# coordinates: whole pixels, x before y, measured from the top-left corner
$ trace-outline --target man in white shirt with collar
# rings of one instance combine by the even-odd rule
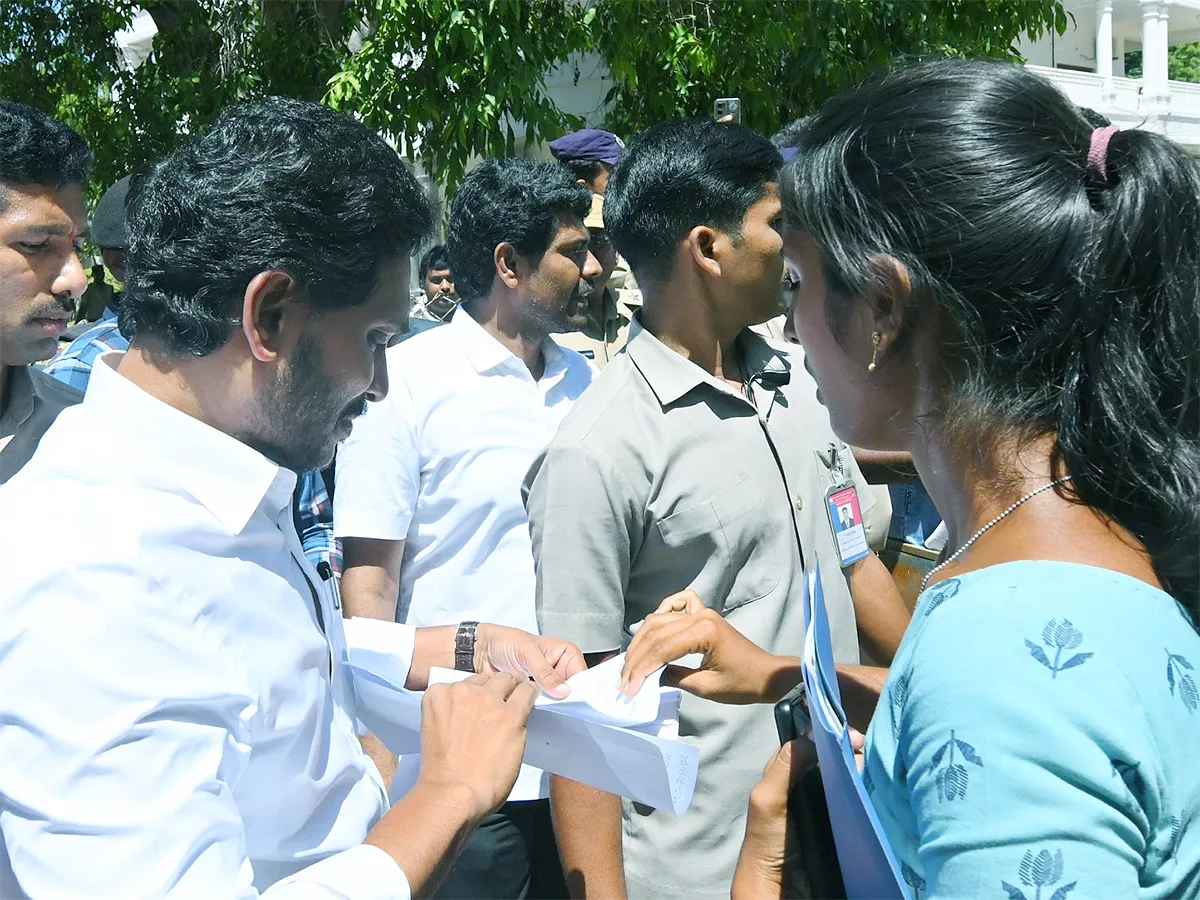
[[[450,261],[462,302],[450,323],[389,350],[392,392],[356,424],[352,435],[339,452],[334,522],[345,551],[344,595],[349,613],[431,627],[476,618],[536,632],[534,561],[521,491],[523,477],[594,373],[585,358],[549,340],[584,303],[600,270],[584,224],[591,196],[559,166],[521,159],[485,160],[462,182],[451,206],[448,230]],[[444,883],[440,898],[526,898],[566,896],[549,818],[545,776],[525,767],[505,808],[482,823]],[[412,784],[420,758],[405,757],[396,772],[391,796],[401,796]]]
[[[528,673],[554,694],[582,663],[572,645],[502,627],[416,629],[392,623],[362,623],[373,643],[389,642],[408,671],[408,687],[424,688],[432,664],[484,671],[465,685],[433,687],[424,700],[423,765],[417,787],[390,811],[381,776],[359,744],[338,594],[305,558],[290,515],[295,473],[324,466],[366,404],[387,395],[385,349],[407,326],[408,254],[431,230],[432,212],[416,181],[385,142],[351,118],[316,104],[275,98],[230,109],[147,175],[130,196],[128,278],[123,314],[132,330],[130,351],[100,358],[83,402],[60,416],[29,463],[0,490],[0,542],[9,560],[0,589],[0,898],[26,897],[403,898],[430,892],[474,827],[512,789],[523,750],[525,721],[536,694]],[[80,471],[77,448],[89,445],[93,464]],[[54,501],[65,496],[73,503],[69,516]]]

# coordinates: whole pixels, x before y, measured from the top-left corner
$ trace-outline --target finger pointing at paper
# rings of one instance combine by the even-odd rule
[[[799,657],[777,657],[753,644],[717,613],[706,606],[694,591],[686,591],[667,598],[639,627],[627,651],[621,682],[621,691],[630,696],[636,694],[647,676],[665,665],[663,683],[718,702],[740,704],[776,701],[801,679]],[[701,654],[703,662],[695,669],[671,664],[690,654]]]

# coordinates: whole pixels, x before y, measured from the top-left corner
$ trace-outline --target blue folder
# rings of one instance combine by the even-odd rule
[[[899,867],[875,812],[856,764],[847,729],[835,670],[828,616],[824,601],[818,567],[816,562],[806,576],[803,609],[806,633],[802,670],[808,696],[808,708],[812,723],[812,738],[817,750],[824,790],[844,884],[849,900],[910,900]]]

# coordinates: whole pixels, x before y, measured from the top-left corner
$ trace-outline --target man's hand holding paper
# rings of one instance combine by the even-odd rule
[[[434,684],[425,692],[422,702],[421,748],[422,762],[419,783],[451,790],[464,786],[472,793],[477,819],[499,808],[512,790],[525,750],[526,724],[539,692],[531,681],[505,673],[474,675],[456,684]]]
[[[512,741],[514,754],[529,765],[682,815],[690,803],[698,766],[698,748],[678,739],[679,690],[661,688],[654,674],[634,697],[618,690],[623,657],[616,657],[607,664],[576,672],[557,686],[557,697],[544,692],[536,696],[523,739]],[[430,699],[404,687],[401,676],[408,676],[378,647],[365,646],[354,619],[348,621],[349,664],[355,679],[361,723],[397,753],[430,752],[423,722]],[[430,691],[440,693],[473,680],[472,675],[434,665],[426,671]],[[552,645],[545,661],[549,668],[568,672],[576,659],[568,650],[556,655]],[[527,672],[526,658],[517,671]],[[389,623],[370,622],[368,628]],[[523,689],[536,693],[532,683]],[[543,674],[543,682],[555,682]]]
[[[491,624],[481,623],[478,627],[475,654],[475,668],[477,672],[507,672],[527,675],[549,696],[562,698],[570,694],[568,679],[587,668],[583,655],[577,646],[569,641],[542,635],[531,634],[520,629]]]

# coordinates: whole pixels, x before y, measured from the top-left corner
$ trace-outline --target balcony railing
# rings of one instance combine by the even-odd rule
[[[1075,103],[1095,110],[1123,127],[1145,127],[1162,133],[1184,146],[1195,155],[1200,156],[1200,84],[1172,81],[1167,82],[1168,94],[1165,108],[1145,102],[1142,79],[1114,77],[1112,81],[1112,96],[1106,98],[1103,78],[1100,74],[1030,65],[1029,67],[1054,83]]]

